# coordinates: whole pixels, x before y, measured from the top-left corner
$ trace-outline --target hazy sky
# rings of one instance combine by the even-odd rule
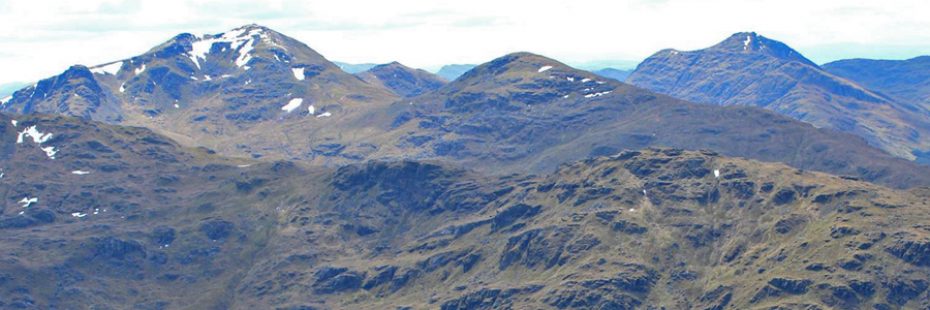
[[[481,0],[438,1],[390,0],[368,1],[334,0],[325,1],[297,0],[255,1],[219,0],[0,0],[0,84],[13,81],[31,81],[59,73],[72,64],[92,65],[137,55],[181,32],[200,33],[218,33],[248,23],[262,24],[306,43],[331,60],[382,63],[396,60],[411,66],[432,69],[446,63],[481,63],[513,51],[528,51],[545,55],[575,65],[598,61],[640,60],[663,48],[696,49],[712,45],[736,32],[753,31],[791,45],[816,62],[856,57],[901,59],[930,53],[930,4],[925,0],[631,0],[590,1],[539,0],[527,1]]]

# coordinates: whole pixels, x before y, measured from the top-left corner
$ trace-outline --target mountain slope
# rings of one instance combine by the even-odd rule
[[[551,59],[528,53],[515,53],[494,60],[478,67],[434,92],[393,104],[390,114],[394,119],[391,137],[382,139],[395,141],[397,154],[414,158],[441,158],[486,171],[517,171],[547,172],[564,163],[592,156],[613,154],[625,149],[637,149],[650,146],[667,146],[691,149],[713,149],[727,155],[782,162],[801,168],[857,177],[897,187],[928,185],[927,168],[883,153],[853,136],[816,128],[774,113],[751,107],[727,107],[693,104],[599,77],[588,72],[574,69]],[[380,158],[392,158],[391,154],[377,153]]]
[[[391,90],[396,94],[402,97],[409,97],[416,96],[437,89],[447,82],[438,76],[420,69],[416,69],[405,66],[397,62],[375,66],[364,72],[356,74],[357,76],[368,83],[381,86]]]
[[[930,56],[923,56],[905,60],[884,60],[854,59],[834,61],[823,65],[824,69],[833,74],[848,79],[866,87],[890,96],[901,101],[910,102],[926,107],[930,107]]]
[[[663,50],[650,57],[638,66],[626,82],[655,91],[694,102],[727,105],[746,105],[763,107],[821,127],[852,133],[863,137],[870,143],[902,158],[915,159],[916,155],[930,148],[930,113],[923,107],[899,102],[868,90],[854,83],[826,72],[783,43],[751,33],[738,33],[711,48],[694,51]]]
[[[62,178],[62,170],[44,165],[20,165],[34,159],[19,157],[6,162],[14,179],[0,178],[0,193],[18,192],[26,184],[51,184],[28,191],[40,200],[25,210],[39,224],[3,226],[0,302],[9,307],[66,308],[91,306],[95,308],[290,308],[379,309],[396,307],[458,309],[538,308],[542,309],[643,308],[652,305],[668,308],[717,307],[923,308],[927,306],[927,217],[926,192],[905,192],[773,164],[723,157],[711,152],[652,149],[568,164],[548,176],[490,177],[441,165],[418,162],[376,162],[333,169],[308,168],[285,162],[248,165],[211,164],[209,155],[165,166],[157,173],[95,171],[69,182],[51,183],[40,178]],[[69,203],[83,187],[100,187],[111,182],[120,189],[99,197],[100,211],[80,217],[67,215]],[[104,134],[94,140],[106,146],[145,131],[133,129],[113,141]],[[64,150],[83,143],[64,139],[54,142]],[[62,165],[75,164],[83,155],[57,158]],[[54,130],[63,129],[31,118],[25,122]],[[126,175],[127,179],[86,178],[97,174]],[[161,151],[148,154],[186,153],[178,149],[160,147]],[[139,167],[164,161],[139,158]],[[1,224],[19,216],[5,211]],[[105,132],[127,130],[97,124]],[[4,201],[18,200],[18,194],[5,194]],[[131,143],[143,151],[153,145]],[[113,151],[130,156],[119,146]],[[103,155],[98,148],[86,154]]]

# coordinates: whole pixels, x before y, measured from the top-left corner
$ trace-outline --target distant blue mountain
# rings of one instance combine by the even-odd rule
[[[643,61],[627,79],[627,83],[693,102],[726,105],[745,105],[762,107],[812,124],[817,127],[833,129],[858,135],[866,139],[869,143],[897,156],[913,160],[924,156],[930,147],[930,111],[915,104],[894,100],[826,71],[784,43],[753,33],[737,33],[716,45],[708,48],[694,51],[662,50]]]
[[[604,77],[616,80],[621,82],[625,81],[628,76],[632,73],[632,70],[624,70],[612,68],[602,68],[604,69],[595,70],[591,72],[595,74]]]
[[[825,64],[822,67],[829,72],[853,81],[869,88],[903,101],[922,105],[930,109],[930,56],[922,56],[906,60],[885,60],[857,59],[841,60]]]
[[[28,83],[22,82],[12,82],[8,83],[0,84],[0,98],[5,98],[9,96],[14,92],[28,85]]]
[[[346,72],[352,74],[360,73],[368,70],[378,65],[379,64],[370,63],[354,64],[342,62],[334,61],[333,63],[337,65],[341,69]]]
[[[436,74],[445,79],[449,81],[453,81],[454,80],[466,72],[477,66],[473,64],[450,64],[442,67]]]

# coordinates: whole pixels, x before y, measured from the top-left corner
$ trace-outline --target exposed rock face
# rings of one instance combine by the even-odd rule
[[[930,113],[926,106],[893,99],[826,71],[783,43],[752,33],[737,33],[716,45],[702,50],[690,51],[665,50],[658,52],[642,62],[626,81],[632,84],[689,101],[714,104],[759,106],[812,124],[817,127],[830,128],[859,135],[870,143],[900,157],[913,160],[930,149]]]
[[[901,232],[893,235],[893,243],[885,249],[888,253],[909,263],[919,266],[930,266],[930,239],[925,235],[922,237],[908,233]]]

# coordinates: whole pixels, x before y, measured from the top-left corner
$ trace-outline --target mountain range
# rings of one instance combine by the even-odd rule
[[[279,309],[819,309],[831,308],[906,309],[930,307],[930,204],[930,167],[905,158],[899,147],[920,155],[918,143],[895,130],[918,127],[923,107],[905,96],[865,86],[867,82],[816,65],[782,43],[744,32],[711,49],[693,52],[661,51],[640,65],[625,84],[527,51],[506,54],[449,79],[394,62],[350,73],[301,42],[263,26],[249,25],[218,34],[180,34],[140,55],[92,67],[78,65],[17,91],[0,105],[0,297],[0,308]],[[840,117],[860,124],[843,131],[833,123]],[[889,130],[864,134],[874,120]]]
[[[828,72],[785,44],[753,33],[737,33],[716,45],[705,49],[693,51],[663,50],[650,57],[640,64],[627,80],[631,84],[694,102],[728,105],[743,105],[763,107],[817,126],[855,134],[864,138],[871,144],[899,157],[914,160],[930,149],[930,112],[922,105],[894,99]]]

